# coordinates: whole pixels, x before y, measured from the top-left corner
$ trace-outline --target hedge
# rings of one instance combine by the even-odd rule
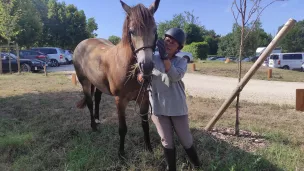
[[[183,51],[192,53],[193,57],[196,59],[206,59],[208,54],[209,48],[209,44],[206,42],[194,42],[188,45],[185,45],[183,49],[181,50]]]

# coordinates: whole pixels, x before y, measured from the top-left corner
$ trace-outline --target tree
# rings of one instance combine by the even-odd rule
[[[244,41],[243,43],[244,45],[242,58],[245,56],[254,56],[257,48],[263,46],[261,47],[266,46],[270,43],[272,39],[271,35],[266,33],[262,28],[262,26],[261,22],[257,22],[255,27]],[[225,56],[236,56],[239,52],[240,42],[241,32],[241,28],[238,24],[234,24],[232,30],[233,31],[225,36],[219,38],[218,49],[218,55]],[[243,31],[247,34],[251,27],[252,23],[245,27],[245,31]]]
[[[88,33],[90,38],[98,37],[97,36],[97,34],[93,32],[98,29],[98,27],[97,23],[96,23],[94,18],[89,18],[87,22],[87,26],[86,30],[87,28],[87,33]]]
[[[285,52],[303,52],[304,50],[304,20],[300,21],[298,21],[295,25],[286,35],[279,43],[279,44]],[[283,26],[280,26],[279,29],[280,30]]]
[[[173,15],[173,19],[158,23],[158,37],[162,39],[166,31],[167,30],[174,27],[181,28],[185,31],[186,35],[186,44],[188,45],[192,43],[193,42],[201,42],[205,41],[208,42],[209,46],[209,53],[212,54],[216,54],[217,52],[219,39],[219,35],[218,35],[213,31],[215,30],[206,30],[205,27],[200,24],[199,19],[198,17],[194,16],[193,12],[186,11],[183,13]]]
[[[184,29],[184,30],[187,35],[186,44],[191,44],[193,42],[200,42],[204,41],[203,33],[204,35],[202,28],[197,25],[193,24],[187,24],[189,23],[185,24]]]
[[[1,0],[0,7],[0,33],[1,37],[7,40],[9,46],[10,44],[12,39],[19,33],[18,26],[18,21],[20,17],[20,10],[16,9],[15,10],[15,5],[16,1],[14,0]],[[9,68],[11,74],[11,58],[9,58]],[[2,59],[1,61],[0,66],[1,71],[0,71],[2,74]]]
[[[18,24],[19,32],[16,37],[16,40],[20,46],[25,46],[23,47],[29,48],[33,45],[36,44],[41,36],[43,27],[41,19],[39,15],[39,13],[32,1],[33,0],[18,0],[18,7],[21,11],[20,20],[19,18]]]
[[[262,0],[249,0],[251,1],[245,0],[240,0],[238,4],[235,0],[234,0],[232,4],[231,10],[235,19],[235,23],[239,26],[241,27],[240,32],[241,32],[240,39],[239,53],[238,72],[238,80],[240,83],[241,79],[241,59],[243,55],[244,46],[244,42],[248,37],[253,29],[255,28],[256,24],[259,20],[261,13],[270,5],[277,1],[285,1],[283,0],[272,0],[269,4],[262,8],[261,4]],[[239,92],[237,96],[236,109],[236,116],[235,131],[235,135],[239,135],[239,97],[240,93]],[[246,27],[250,22],[251,21],[252,21],[251,27],[246,33]],[[254,14],[258,14],[254,20],[252,19]],[[251,7],[249,11],[247,9],[247,4]],[[234,9],[233,11],[234,6],[236,9],[237,14],[236,16]],[[241,15],[240,22],[237,18]]]
[[[111,35],[113,36],[109,36],[108,40],[114,44],[115,45],[117,45],[121,40],[121,38],[117,36]]]

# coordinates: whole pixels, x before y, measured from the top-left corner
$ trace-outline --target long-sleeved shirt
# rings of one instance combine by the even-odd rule
[[[152,111],[154,115],[176,116],[187,115],[188,113],[188,106],[187,108],[185,89],[182,79],[187,70],[187,59],[177,56],[171,59],[171,66],[167,73],[165,72],[165,68],[164,64],[159,55],[153,56],[154,68],[152,73],[153,75],[151,86],[152,92],[149,93],[149,99],[151,103],[152,107]]]

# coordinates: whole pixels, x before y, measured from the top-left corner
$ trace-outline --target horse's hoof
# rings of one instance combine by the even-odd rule
[[[145,145],[145,150],[150,152],[153,153],[153,149],[152,149],[151,145]]]
[[[123,151],[119,151],[118,155],[121,160],[125,160],[125,152]]]
[[[97,124],[101,124],[101,121],[99,119],[95,119],[95,123]]]
[[[98,130],[96,124],[91,124],[92,131],[94,132],[98,132]]]

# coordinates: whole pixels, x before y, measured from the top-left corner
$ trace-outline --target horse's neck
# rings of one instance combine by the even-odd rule
[[[116,73],[112,75],[114,75],[117,77],[121,77],[121,79],[124,79],[125,77],[130,75],[130,72],[136,71],[136,62],[135,58],[132,54],[132,51],[129,49],[125,47],[124,48],[122,44],[119,44],[114,47],[110,49],[109,50],[109,56],[111,56],[113,60],[108,60],[114,63],[108,65],[112,67],[110,70],[111,72]]]

